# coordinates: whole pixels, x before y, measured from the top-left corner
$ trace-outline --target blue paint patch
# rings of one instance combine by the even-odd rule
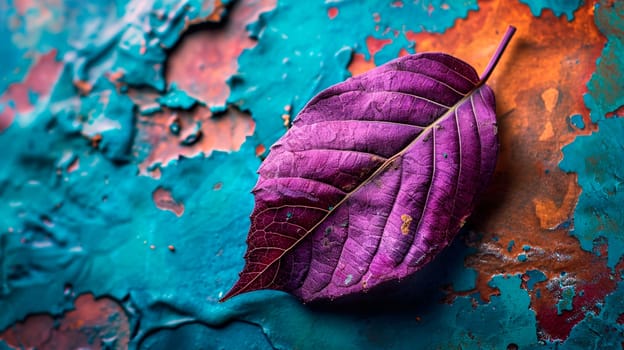
[[[528,245],[523,245],[522,250],[526,252],[530,251],[531,247]]]
[[[198,101],[194,98],[190,96],[184,91],[178,88],[177,84],[173,83],[169,86],[169,90],[164,96],[158,97],[156,101],[162,105],[171,108],[188,110],[189,109],[196,105]]]
[[[179,135],[181,130],[181,126],[179,121],[178,119],[174,119],[170,124],[169,127],[169,131],[174,135]]]
[[[609,6],[595,5],[595,20],[598,27],[608,40],[601,56],[597,61],[596,70],[587,85],[589,91],[584,97],[585,103],[590,112],[591,120],[597,124],[598,130],[590,135],[577,137],[573,142],[562,149],[564,157],[559,165],[562,170],[577,173],[579,185],[582,189],[574,215],[574,230],[570,233],[577,237],[583,249],[598,254],[599,250],[594,248],[595,242],[605,239],[608,244],[607,265],[613,269],[624,254],[624,237],[620,234],[624,229],[624,214],[621,209],[624,198],[624,170],[621,165],[621,151],[624,147],[622,136],[624,132],[624,119],[614,118],[607,118],[607,114],[624,105],[624,87],[612,76],[621,76],[624,71],[624,57],[620,54],[624,49],[620,35],[624,27],[621,15],[624,11],[624,2],[614,2]]]
[[[260,327],[252,324],[240,322],[234,322],[223,328],[216,328],[197,322],[193,322],[174,328],[164,328],[149,335],[141,344],[139,349],[146,350],[167,350],[179,348],[192,349],[243,349],[266,350],[273,350],[274,348],[270,343]]]
[[[547,279],[546,275],[542,272],[538,270],[530,270],[526,272],[526,274],[529,278],[527,282],[527,288],[530,292],[531,291],[533,290],[536,283],[542,282],[547,280]]]
[[[529,259],[528,258],[526,254],[520,254],[517,256],[517,260],[521,262],[525,262]]]
[[[573,299],[576,294],[574,286],[567,286],[562,288],[561,293],[561,297],[557,304],[557,314],[562,315],[564,311],[573,311]]]
[[[512,251],[515,244],[515,241],[514,240],[510,240],[507,247],[507,251],[510,252]]]
[[[141,105],[140,110],[141,115],[148,116],[156,113],[162,111],[161,107],[158,103],[155,103],[151,104]]]
[[[621,234],[624,223],[624,214],[621,212],[623,172],[621,165],[622,136],[624,132],[624,119],[608,119],[608,115],[624,105],[624,88],[613,76],[621,76],[624,71],[624,59],[621,54],[624,47],[621,38],[624,23],[621,19],[621,14],[624,10],[624,3],[616,1],[606,6],[600,3],[596,4],[594,14],[597,27],[608,39],[601,56],[596,62],[596,70],[588,84],[588,93],[583,97],[592,121],[597,124],[598,131],[586,136],[577,137],[574,142],[563,149],[564,157],[560,165],[563,170],[577,173],[579,184],[582,190],[574,215],[574,230],[572,234],[578,238],[583,249],[599,254],[599,249],[592,249],[594,245],[608,243],[607,265],[613,269],[624,253],[624,239]],[[604,306],[599,303],[600,313],[588,312],[583,320],[573,328],[568,338],[562,345],[562,349],[619,348],[624,341],[624,328],[617,320],[624,311],[624,284],[619,282],[616,291],[605,298]]]
[[[624,215],[621,206],[624,201],[624,169],[622,163],[621,151],[624,147],[624,119],[605,119],[598,122],[598,131],[586,136],[578,136],[574,142],[566,146],[562,149],[564,157],[560,164],[561,169],[568,172],[575,172],[578,176],[578,183],[582,189],[574,215],[574,229],[570,233],[578,238],[581,246],[585,251],[593,252],[594,240],[604,237],[608,243],[608,266],[613,268],[624,254],[624,237],[621,233],[624,229]]]
[[[28,100],[30,105],[36,105],[38,100],[39,96],[36,92],[30,89],[28,91]]]
[[[621,20],[621,15],[624,11],[624,2],[619,1],[615,1],[609,6],[602,6],[598,3],[595,8],[595,21],[597,26],[600,30],[607,38],[607,42],[601,54],[596,63],[596,69],[590,80],[587,84],[588,89],[588,93],[584,95],[584,100],[587,107],[590,111],[591,120],[595,123],[606,118],[607,114],[613,112],[624,105],[624,87],[619,80],[612,77],[620,77],[624,75],[624,55],[620,54],[624,51],[624,45],[621,34],[624,29],[624,21]]]
[[[537,17],[541,16],[544,9],[548,9],[552,10],[555,16],[559,17],[565,14],[568,21],[572,21],[574,18],[574,12],[583,4],[583,0],[520,0],[521,3],[527,4],[530,8],[532,14]]]
[[[577,128],[577,129],[584,130],[585,128],[585,123],[584,123],[582,115],[579,114],[575,114],[569,117],[570,124]]]

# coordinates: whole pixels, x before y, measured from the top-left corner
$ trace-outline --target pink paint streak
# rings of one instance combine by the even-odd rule
[[[22,82],[11,84],[0,98],[0,103],[4,108],[0,113],[0,132],[10,126],[17,114],[30,112],[35,107],[30,103],[29,96],[30,92],[37,94],[40,99],[48,96],[54,84],[58,79],[63,67],[63,63],[56,60],[56,49],[51,51],[37,58]]]
[[[159,187],[153,192],[152,197],[154,202],[157,208],[173,212],[178,217],[182,216],[184,212],[184,207],[183,203],[177,202],[173,197],[170,191],[161,187]]]

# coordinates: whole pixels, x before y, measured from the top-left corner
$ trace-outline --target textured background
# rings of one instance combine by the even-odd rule
[[[0,0],[0,317],[0,349],[66,349],[83,347],[95,349],[239,349],[354,349],[515,348],[603,349],[620,348],[624,341],[624,209],[624,83],[624,1],[543,0],[497,1],[353,1],[239,0],[137,0],[121,1],[35,0]],[[465,229],[451,247],[415,277],[368,294],[355,303],[306,306],[282,292],[251,292],[220,305],[217,301],[233,284],[242,265],[257,168],[270,145],[281,136],[304,103],[323,88],[401,55],[430,50],[448,52],[483,70],[508,24],[519,27],[516,36],[490,81],[497,98],[501,153],[493,183]]]

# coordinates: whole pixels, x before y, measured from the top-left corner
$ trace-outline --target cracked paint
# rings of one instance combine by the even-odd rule
[[[167,349],[173,346],[274,349],[343,348],[347,349],[458,348],[613,348],[623,343],[622,223],[620,161],[623,95],[617,80],[624,66],[621,59],[622,3],[610,1],[521,1],[331,2],[302,5],[294,0],[204,1],[123,1],[82,3],[44,0],[0,5],[0,36],[10,39],[0,45],[0,144],[5,152],[0,159],[0,312],[0,349],[65,347]],[[325,87],[394,58],[418,51],[445,51],[465,60],[481,72],[507,23],[518,27],[518,34],[491,84],[497,96],[501,153],[493,183],[487,195],[453,244],[417,275],[349,300],[305,306],[285,293],[266,291],[249,294],[222,304],[218,302],[241,268],[256,170],[270,145],[282,135],[308,99]],[[410,218],[405,218],[403,227],[409,232]]]

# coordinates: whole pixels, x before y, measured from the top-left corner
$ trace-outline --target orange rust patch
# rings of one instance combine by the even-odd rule
[[[355,53],[352,58],[349,64],[348,69],[352,75],[355,76],[365,72],[375,67],[374,56],[385,46],[391,43],[393,41],[390,39],[377,39],[371,36],[366,38],[366,44],[370,57],[367,61],[364,55],[359,53]]]
[[[163,210],[167,210],[172,212],[179,217],[183,215],[184,211],[184,205],[174,199],[170,191],[159,186],[152,194],[152,198],[157,208]]]
[[[539,141],[546,141],[550,139],[554,136],[554,133],[552,124],[550,120],[546,120],[545,123],[544,128],[541,134],[540,133]]]
[[[624,116],[624,106],[620,106],[619,108],[614,111],[606,113],[605,117],[607,118],[620,117]]]
[[[80,80],[74,80],[73,83],[81,95],[87,95],[92,91],[93,87],[88,81]]]
[[[257,145],[255,150],[256,156],[260,157],[261,156],[266,152],[266,147],[262,144],[258,144],[260,145]]]
[[[246,25],[256,19],[259,14],[275,7],[275,0],[261,0],[238,5],[223,26],[216,29],[196,32],[186,35],[174,52],[169,56],[166,80],[177,84],[179,88],[208,106],[224,105],[230,92],[226,80],[238,70],[237,59],[244,49],[251,47],[256,43],[247,36]],[[165,165],[181,155],[191,157],[202,153],[207,156],[215,150],[232,151],[238,150],[247,136],[252,135],[255,125],[250,116],[235,109],[229,109],[222,115],[215,118],[207,107],[199,106],[190,111],[175,112],[166,108],[149,117],[139,116],[139,140],[151,146],[151,150],[146,158],[139,166],[141,173],[146,174],[149,166],[158,163]],[[154,104],[155,95],[134,90],[129,94],[139,106]],[[180,143],[186,135],[192,132],[202,136],[195,141],[185,145]],[[170,132],[170,122],[174,116],[179,120],[179,132]]]
[[[355,53],[352,57],[351,61],[348,67],[348,69],[352,75],[352,76],[356,76],[365,72],[366,72],[375,67],[375,65],[372,57],[368,60],[366,60],[364,55],[359,53]]]
[[[330,7],[327,12],[329,19],[333,19],[332,20],[339,14],[339,12],[338,8],[334,7]]]
[[[550,198],[534,199],[533,203],[535,210],[535,215],[539,221],[539,227],[542,229],[551,230],[556,228],[570,218],[574,210],[577,198],[578,190],[575,181],[571,181],[567,182],[568,188],[565,194],[560,201],[556,201]]]
[[[219,28],[194,32],[186,35],[168,59],[166,78],[167,82],[174,82],[183,90],[191,96],[209,105],[224,105],[226,100],[230,93],[229,87],[225,81],[238,70],[238,57],[242,51],[255,45],[255,41],[250,38],[246,29],[246,25],[254,21],[260,13],[267,11],[275,7],[276,0],[259,0],[261,1],[245,2],[235,7],[230,16]]]
[[[413,220],[411,216],[407,214],[404,214],[400,216],[402,221],[401,230],[402,234],[405,235],[409,234],[410,227],[412,220]]]
[[[217,22],[221,20],[225,11],[225,6],[222,2],[221,0],[216,0],[214,4],[214,8],[211,14],[206,17],[205,20],[215,22]],[[204,6],[205,6],[210,3],[208,2],[204,2]]]
[[[128,317],[120,306],[114,300],[107,298],[95,299],[90,293],[78,297],[75,301],[75,309],[66,313],[60,320],[56,320],[50,315],[35,315],[27,317],[25,321],[13,325],[0,334],[0,338],[10,347],[17,349],[73,349],[86,348],[98,350],[102,348],[102,343],[112,334],[116,335],[114,349],[127,349],[130,335]]]
[[[189,111],[182,111],[174,112],[166,108],[162,111],[148,117],[139,115],[138,136],[141,142],[151,146],[151,150],[147,157],[138,167],[143,174],[149,173],[147,169],[153,164],[160,163],[164,166],[181,155],[188,157],[192,157],[202,153],[208,157],[214,150],[229,151],[238,151],[246,138],[254,133],[255,124],[249,115],[233,108],[227,110],[225,114],[217,117],[213,117],[209,109],[201,106]],[[184,137],[190,129],[196,128],[197,123],[201,124],[200,132],[202,136],[197,141],[189,145],[182,144]],[[171,120],[177,120],[180,128],[179,134],[172,133],[170,129]]]
[[[551,88],[546,89],[541,95],[542,100],[546,109],[549,113],[552,112],[558,101],[559,93],[559,91],[555,88],[549,87]]]
[[[98,134],[93,135],[90,140],[91,140],[91,145],[92,147],[97,149],[98,148],[100,143],[102,140],[102,135],[98,133]]]
[[[373,57],[385,46],[393,42],[392,41],[391,39],[377,39],[369,35],[366,39],[366,43],[369,54]]]

